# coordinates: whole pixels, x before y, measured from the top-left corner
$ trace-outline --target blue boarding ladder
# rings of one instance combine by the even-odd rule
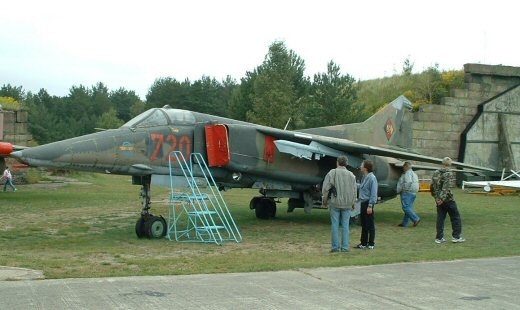
[[[221,244],[227,240],[239,242],[243,239],[233,218],[201,153],[191,153],[189,164],[180,151],[175,151],[169,154],[170,186],[171,190],[170,197],[170,205],[168,211],[168,223],[167,236],[169,240],[175,240],[179,242],[197,242]],[[173,164],[177,163],[178,167],[187,183],[184,187],[186,191],[179,191],[179,184],[174,184],[175,174]],[[198,183],[194,173],[197,168],[200,175],[199,179],[204,181],[202,185]]]

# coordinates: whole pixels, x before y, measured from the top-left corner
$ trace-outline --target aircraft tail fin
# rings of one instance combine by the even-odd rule
[[[363,122],[307,129],[298,131],[314,134],[352,140],[364,144],[389,148],[400,149],[409,149],[412,145],[412,130],[411,126],[412,114],[407,112],[412,109],[412,104],[405,96],[401,95],[390,103],[385,106],[369,118]]]

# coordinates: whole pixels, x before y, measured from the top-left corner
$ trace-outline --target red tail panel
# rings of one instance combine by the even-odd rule
[[[225,125],[209,125],[205,127],[206,139],[206,143],[208,158],[208,163],[209,167],[224,166],[228,164],[230,160],[229,146],[228,139],[227,129]]]

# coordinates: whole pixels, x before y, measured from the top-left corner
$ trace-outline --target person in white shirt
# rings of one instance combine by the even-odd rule
[[[4,171],[2,178],[4,178],[6,181],[4,185],[4,187],[3,191],[6,192],[7,188],[7,185],[11,186],[14,192],[15,191],[17,190],[12,181],[12,175],[10,171],[9,167],[6,167],[6,168]]]
[[[410,162],[406,161],[403,166],[403,173],[400,178],[397,185],[397,193],[400,194],[402,208],[404,212],[404,216],[402,222],[398,226],[402,227],[406,227],[411,220],[415,228],[420,222],[420,218],[413,210],[417,192],[419,191],[419,183],[417,174],[412,170],[412,166]]]

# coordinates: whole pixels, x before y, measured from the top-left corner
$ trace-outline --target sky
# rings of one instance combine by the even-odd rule
[[[520,42],[517,38],[519,2],[505,0],[481,1],[439,0],[435,1],[375,0],[354,1],[230,0],[151,0],[147,1],[91,0],[20,0],[14,1],[2,0],[0,7],[0,85],[22,86],[25,91],[37,92],[42,88],[52,95],[67,96],[71,87],[82,85],[89,88],[101,81],[111,90],[122,88],[135,91],[143,100],[156,78],[171,77],[181,81],[187,78],[194,81],[205,75],[221,81],[229,75],[238,81],[263,62],[271,44],[276,41],[282,41],[305,61],[305,75],[311,77],[317,73],[326,72],[327,64],[331,60],[340,66],[342,72],[360,80],[380,78],[401,72],[405,59],[409,58],[414,66],[413,72],[419,72],[438,63],[440,70],[462,69],[465,63],[520,66]]]

